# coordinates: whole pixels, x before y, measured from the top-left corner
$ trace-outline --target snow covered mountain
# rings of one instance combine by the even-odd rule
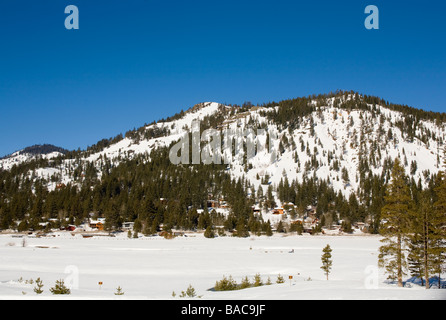
[[[43,145],[37,145],[31,146],[15,152],[0,159],[0,169],[8,170],[13,166],[39,159],[50,159],[65,155],[67,151],[63,148],[48,144]]]
[[[407,113],[384,103],[370,103],[370,99],[355,93],[345,93],[310,98],[300,101],[309,111],[295,117],[283,118],[284,111],[300,112],[299,107],[290,108],[286,103],[282,103],[259,106],[227,106],[214,102],[201,103],[165,121],[151,124],[125,134],[125,136],[103,146],[90,149],[57,162],[53,159],[60,156],[60,151],[38,156],[49,160],[46,166],[33,167],[29,173],[30,177],[45,179],[49,190],[54,190],[58,184],[77,183],[89,165],[93,164],[100,178],[105,159],[117,165],[140,154],[147,154],[150,160],[150,154],[155,148],[172,146],[186,133],[191,132],[193,120],[199,120],[202,129],[213,128],[221,132],[225,129],[263,129],[269,133],[274,132],[277,138],[271,142],[277,152],[277,158],[272,157],[268,150],[258,150],[254,157],[248,161],[233,161],[228,164],[227,170],[234,178],[245,177],[250,181],[254,192],[261,186],[271,185],[276,186],[286,179],[289,184],[294,180],[300,182],[308,178],[323,179],[337,191],[341,191],[347,198],[350,193],[357,191],[365,172],[380,174],[390,161],[399,157],[405,165],[407,175],[425,185],[429,182],[430,175],[438,172],[441,168],[446,129],[446,122],[427,118],[411,112],[409,107]],[[0,168],[7,170],[33,157],[26,153],[17,152],[0,161]]]

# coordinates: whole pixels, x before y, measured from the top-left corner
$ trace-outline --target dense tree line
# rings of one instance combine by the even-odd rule
[[[94,213],[96,217],[106,217],[107,229],[118,229],[124,221],[136,221],[141,231],[158,230],[161,224],[167,229],[175,228],[195,230],[199,224],[204,229],[212,223],[201,221],[196,209],[207,209],[208,197],[225,199],[232,209],[226,225],[228,230],[247,228],[248,221],[252,216],[252,212],[245,189],[245,181],[234,181],[222,166],[211,165],[177,166],[170,163],[168,155],[169,148],[160,148],[147,155],[138,156],[113,167],[109,160],[104,160],[101,180],[97,180],[97,173],[93,165],[89,164],[83,174],[80,188],[72,183],[50,192],[44,185],[44,181],[38,180],[34,183],[28,178],[21,179],[21,175],[8,171],[0,171],[0,229],[15,228],[14,221],[22,220],[21,230],[29,228],[38,229],[43,217],[46,221],[51,218],[80,222]],[[222,218],[213,212],[209,213],[212,219],[223,224]]]

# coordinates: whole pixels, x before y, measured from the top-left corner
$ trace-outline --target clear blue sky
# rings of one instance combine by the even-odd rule
[[[227,0],[223,1],[87,0],[1,0],[0,9],[0,157],[33,144],[49,143],[69,149],[85,148],[103,138],[108,138],[186,109],[199,102],[210,101],[241,104],[245,101],[260,103],[333,91],[340,89],[378,96],[393,102],[433,111],[446,112],[446,40],[445,2],[437,0],[411,1],[377,1],[373,0],[309,1],[285,0],[263,1]],[[366,30],[364,8],[370,4],[379,6],[380,30]],[[65,8],[75,4],[79,10],[79,30],[65,30]]]

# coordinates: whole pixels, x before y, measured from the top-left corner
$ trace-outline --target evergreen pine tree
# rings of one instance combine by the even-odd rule
[[[253,287],[254,285],[254,287],[263,286],[263,282],[261,278],[260,274],[257,273],[254,277]]]
[[[214,238],[215,236],[214,228],[212,226],[208,226],[205,231],[204,234],[205,237],[208,238]]]
[[[414,214],[411,214],[414,206],[406,180],[404,168],[396,157],[391,176],[391,181],[386,191],[385,204],[381,212],[381,223],[380,233],[385,237],[380,241],[384,243],[379,249],[379,266],[385,267],[390,279],[398,281],[398,286],[403,287],[402,279],[405,267],[406,268],[404,247],[408,240],[408,235],[410,231],[410,217]]]
[[[441,211],[435,210],[432,197],[430,190],[423,190],[419,198],[419,207],[411,221],[412,224],[410,236],[410,244],[409,246],[410,252],[408,256],[411,274],[426,280],[425,285],[427,290],[429,287],[429,279],[432,272],[435,272],[435,265],[436,257],[444,257],[444,241],[442,226],[445,226],[445,215]]]
[[[236,226],[236,233],[237,237],[248,237],[249,235],[249,231],[247,230],[246,223],[245,219],[241,218],[239,218],[239,219]]]
[[[43,289],[42,289],[44,285],[43,284],[42,280],[40,278],[40,277],[36,279],[35,284],[36,282],[36,287],[33,289],[36,294],[40,294],[43,293]]]
[[[242,280],[241,285],[240,283],[239,289],[243,289],[251,287],[251,284],[247,276],[245,276]]]
[[[408,263],[408,268],[411,275],[421,279],[422,285],[425,285],[425,279],[428,280],[427,269],[425,268],[425,264],[427,261],[426,248],[424,248],[425,243],[423,234],[414,233],[410,238],[408,245],[408,250],[409,252],[407,257]],[[424,259],[426,256],[426,262]]]
[[[281,220],[280,220],[277,226],[276,231],[279,233],[285,233],[286,231],[284,226]]]
[[[328,276],[331,270],[332,264],[332,259],[331,261],[332,256],[331,254],[332,250],[330,246],[327,243],[326,247],[323,248],[323,254],[321,258],[322,264],[321,268],[324,272],[326,276],[327,281],[328,280]]]
[[[121,287],[119,286],[118,286],[115,293],[113,294],[118,295],[124,295],[124,292],[123,292]]]
[[[50,288],[50,292],[53,294],[69,294],[71,293],[70,289],[66,287],[63,280],[61,279],[62,280],[57,280],[55,286],[52,288]]]
[[[266,235],[268,236],[272,236],[273,234],[270,221],[268,219],[268,221],[264,223],[264,228],[263,226]]]

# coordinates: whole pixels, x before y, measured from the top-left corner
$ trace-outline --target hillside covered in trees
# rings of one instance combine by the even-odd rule
[[[382,99],[353,92],[337,92],[328,94],[255,105],[247,102],[241,106],[204,103],[170,117],[101,141],[85,150],[62,152],[55,158],[31,158],[7,169],[0,169],[0,229],[10,229],[22,231],[44,229],[42,222],[48,222],[47,228],[78,224],[89,218],[105,217],[107,231],[119,230],[123,222],[134,222],[134,230],[149,235],[161,230],[185,230],[230,231],[239,236],[270,234],[272,229],[278,232],[302,232],[293,222],[308,216],[309,207],[314,211],[314,233],[342,221],[344,230],[350,230],[352,224],[359,222],[367,224],[369,233],[379,233],[387,188],[396,159],[401,162],[405,172],[405,182],[417,208],[423,203],[418,200],[427,192],[433,204],[439,200],[437,190],[442,181],[439,175],[443,167],[446,114],[429,112],[390,103]],[[278,159],[272,159],[268,153],[258,152],[253,159],[227,164],[172,164],[169,159],[169,151],[183,133],[189,131],[193,119],[200,119],[200,132],[212,128],[218,130],[229,127],[273,130],[278,134],[275,142]],[[285,209],[286,218],[279,224],[266,218],[271,211],[287,204],[293,205]],[[215,210],[209,203],[217,200],[225,205],[226,211]]]

